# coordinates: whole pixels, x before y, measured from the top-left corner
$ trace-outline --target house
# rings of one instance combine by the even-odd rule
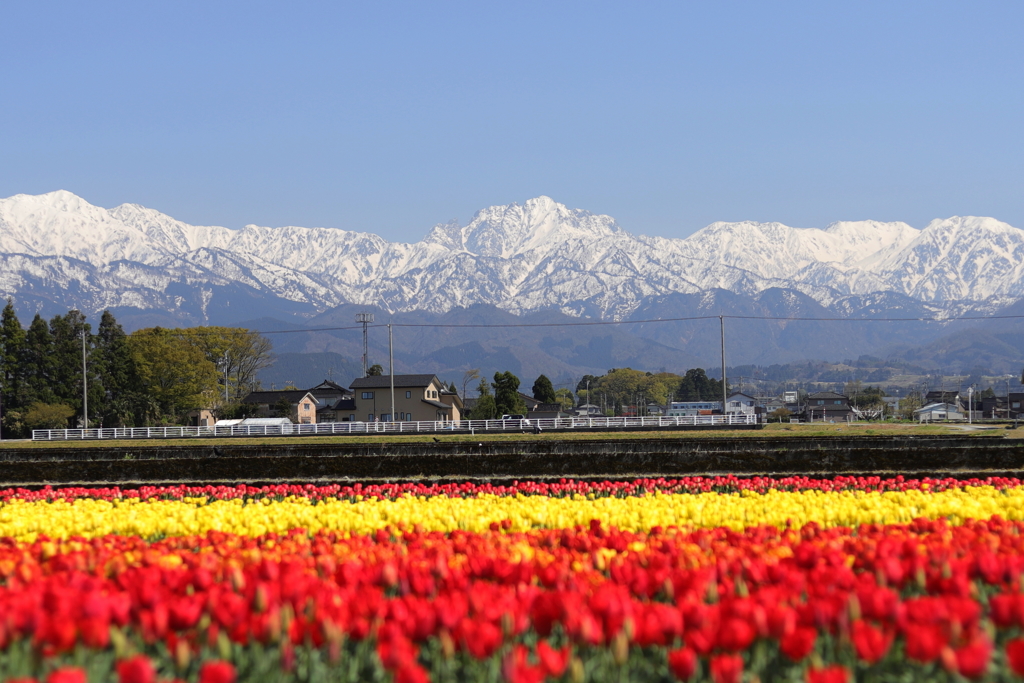
[[[214,416],[214,411],[204,408],[190,411],[187,416],[188,424],[187,426],[200,427],[210,426],[214,424],[216,420]]]
[[[351,390],[329,380],[324,380],[323,382],[307,390],[322,404],[329,404],[344,398],[350,398],[354,395]]]
[[[294,423],[303,424],[317,424],[317,408],[320,404],[315,396],[308,390],[300,390],[260,391],[251,392],[240,402],[256,407],[256,416],[261,418],[272,417],[289,417]],[[290,407],[287,415],[277,415],[286,402]]]
[[[920,422],[947,421],[965,421],[966,417],[958,405],[949,403],[942,402],[940,403],[932,403],[925,406],[914,411],[914,417]]]
[[[1024,393],[1014,392],[1008,395],[987,397],[975,401],[975,410],[980,411],[983,417],[988,418],[1019,419],[1024,418]]]
[[[847,421],[853,419],[853,411],[847,396],[833,392],[824,391],[812,394],[807,397],[801,416],[805,421]]]
[[[526,418],[530,420],[537,419],[555,419],[571,417],[571,414],[563,411],[560,404],[556,403],[538,403],[526,413]]]
[[[962,407],[966,399],[962,399],[958,391],[932,390],[925,394],[923,402],[925,406],[936,403],[946,403]]]
[[[599,406],[587,403],[580,405],[575,408],[575,413],[577,416],[588,417],[601,417],[603,414]]]
[[[461,421],[464,406],[457,392],[450,391],[435,375],[429,374],[394,375],[394,420],[391,414],[391,375],[371,376],[355,379],[350,386],[354,396],[354,419],[359,421]]]
[[[348,395],[327,403],[322,404],[317,410],[317,423],[327,423],[351,421],[355,421],[356,411],[356,404],[353,395]]]
[[[753,415],[757,413],[756,406],[756,401],[754,397],[739,392],[735,392],[727,397],[725,410],[725,414],[730,415]]]
[[[542,402],[532,396],[525,394],[521,392],[517,392],[523,401],[526,406],[527,412],[535,410],[537,406]]]
[[[667,412],[667,416],[693,416],[702,415],[721,414],[722,406],[722,402],[710,401],[694,401],[678,402],[674,401],[669,404]]]

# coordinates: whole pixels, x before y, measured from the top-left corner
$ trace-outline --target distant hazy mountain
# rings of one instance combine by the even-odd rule
[[[190,225],[133,203],[106,210],[61,190],[37,196],[20,195],[0,200],[0,295],[13,296],[23,315],[38,310],[49,316],[76,306],[91,316],[109,307],[128,328],[150,325],[223,324],[266,317],[307,326],[343,315],[350,325],[352,307],[373,307],[393,315],[480,316],[484,310],[518,315],[547,313],[599,321],[683,317],[694,313],[789,317],[834,317],[853,320],[887,317],[942,317],[999,311],[1024,298],[1024,232],[992,218],[962,217],[935,220],[921,231],[902,223],[838,222],[821,229],[796,229],[777,223],[715,223],[682,240],[627,233],[610,217],[568,208],[546,197],[483,209],[465,226],[454,222],[438,225],[416,244],[391,243],[377,235],[326,228],[246,226],[242,229]],[[924,345],[958,329],[919,324],[811,323],[752,321],[730,324],[738,362],[768,362],[871,352],[891,344]],[[637,357],[657,367],[665,355],[693,359],[714,356],[714,325],[681,322],[618,328],[612,338],[622,349],[590,364],[578,360],[574,344],[561,357],[554,346],[542,353],[576,370]],[[450,336],[453,350],[475,338],[484,357],[515,348],[504,331],[497,339],[465,331]],[[528,335],[519,339],[524,349],[545,338]],[[604,337],[576,330],[575,335],[594,340]]]

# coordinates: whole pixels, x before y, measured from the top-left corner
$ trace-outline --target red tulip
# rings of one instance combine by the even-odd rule
[[[430,683],[429,675],[426,670],[417,664],[406,664],[399,668],[394,674],[394,683]]]
[[[742,676],[744,664],[742,656],[738,654],[721,654],[713,657],[710,662],[710,670],[714,683],[740,683]]]
[[[76,667],[63,667],[52,672],[47,679],[47,683],[87,683],[87,676],[83,669]]]
[[[1006,646],[1006,657],[1012,671],[1019,676],[1024,677],[1024,638],[1018,638],[1008,642]]]
[[[488,622],[475,622],[465,619],[460,626],[460,630],[465,648],[475,658],[480,660],[487,659],[497,651],[503,641],[502,631],[496,626]]]
[[[693,677],[696,671],[697,663],[697,656],[694,650],[685,647],[668,652],[668,661],[669,669],[676,678],[681,681],[687,681]]]
[[[154,666],[147,656],[140,654],[117,663],[116,668],[120,683],[154,683],[156,676]]]
[[[558,650],[553,649],[546,640],[542,640],[537,643],[536,652],[540,664],[547,676],[558,678],[563,674],[568,664],[570,653],[569,647],[565,647]]]
[[[806,679],[807,683],[847,683],[849,676],[849,672],[845,667],[838,665],[834,665],[821,668],[812,668],[807,671]]]
[[[992,642],[984,635],[979,633],[967,644],[954,650],[957,671],[962,675],[972,679],[979,678],[985,674],[988,668],[992,650]]]
[[[875,627],[863,620],[859,620],[853,623],[851,631],[851,638],[859,658],[869,664],[874,664],[881,660],[888,651],[892,643],[894,634],[889,630],[883,630]]]
[[[938,656],[947,643],[946,637],[938,626],[928,625],[911,625],[905,634],[906,642],[906,653],[910,658],[923,663],[933,662]]]
[[[817,638],[817,631],[813,628],[802,626],[798,626],[780,640],[780,651],[789,659],[794,662],[798,662],[805,658],[813,649]]]
[[[718,631],[716,643],[721,649],[733,652],[740,652],[748,648],[757,635],[752,625],[745,620],[733,617],[722,620]]]
[[[218,660],[203,663],[200,669],[199,674],[199,683],[235,683],[236,675],[235,667],[229,662]]]

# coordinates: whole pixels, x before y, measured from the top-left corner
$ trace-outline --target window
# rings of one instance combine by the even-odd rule
[[[815,403],[817,403],[817,405],[824,405],[824,400],[819,400]]]
[[[840,400],[835,400],[834,403],[836,405],[842,405],[842,401]]]
[[[310,409],[310,404],[308,403],[304,403],[303,406],[303,410],[305,411],[309,411]]]
[[[353,423],[356,419],[356,415],[354,414],[350,414],[349,419],[349,421],[353,421]]]
[[[372,422],[373,420],[374,422],[374,414],[370,413],[372,414],[368,414],[368,421]]]
[[[362,400],[363,399],[373,399],[374,397],[374,392],[368,392],[364,391],[361,395]]]
[[[436,399],[438,395],[437,391],[432,391],[432,398],[434,398]]]
[[[406,395],[406,399],[411,399],[411,396],[412,392],[410,391],[406,391],[405,393]]]

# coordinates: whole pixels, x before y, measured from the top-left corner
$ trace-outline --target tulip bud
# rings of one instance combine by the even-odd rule
[[[178,640],[175,645],[174,658],[176,667],[179,671],[183,671],[187,670],[191,662],[191,648],[186,640]]]
[[[635,625],[634,621],[632,617],[627,617],[623,623],[622,631],[625,635],[628,641],[632,641],[635,635]]]
[[[295,664],[295,654],[293,644],[289,641],[285,641],[281,649],[281,666],[283,671],[293,671]]]
[[[254,608],[257,613],[265,613],[268,607],[268,598],[265,584],[260,583],[256,589],[254,599]]]
[[[230,574],[230,578],[234,590],[239,593],[243,592],[246,584],[244,575],[238,567],[233,567]]]
[[[110,641],[114,649],[115,654],[115,658],[119,660],[127,657],[130,652],[130,646],[126,637],[121,629],[112,626],[110,629]]]
[[[744,580],[740,577],[737,577],[735,585],[737,597],[745,598],[749,597],[749,592]]]
[[[856,594],[851,591],[848,604],[850,621],[855,622],[861,619],[862,614],[860,602]]]
[[[570,666],[570,680],[574,683],[584,683],[586,678],[584,665],[581,659],[577,657],[573,657]]]
[[[222,660],[229,661],[231,660],[232,648],[232,643],[225,632],[221,631],[218,635],[217,643],[217,647],[219,655]]]
[[[957,655],[952,648],[947,646],[942,649],[939,659],[942,665],[947,671],[954,672],[958,671]]]
[[[393,587],[397,585],[399,580],[398,571],[394,564],[390,562],[388,562],[383,565],[381,572],[381,580],[384,586],[389,587]]]
[[[674,585],[670,579],[666,578],[663,584],[663,591],[668,601],[674,601]]]
[[[439,639],[443,656],[447,659],[451,659],[455,653],[455,643],[451,635],[447,629],[442,628],[439,634]]]
[[[719,600],[719,594],[717,580],[710,580],[707,585],[707,602],[710,604],[716,604]]]
[[[613,658],[616,664],[621,665],[625,664],[628,659],[629,653],[629,641],[624,632],[621,631],[613,638],[611,647]]]
[[[502,613],[501,622],[502,632],[506,637],[511,636],[514,632],[515,623],[513,615],[509,612]]]

